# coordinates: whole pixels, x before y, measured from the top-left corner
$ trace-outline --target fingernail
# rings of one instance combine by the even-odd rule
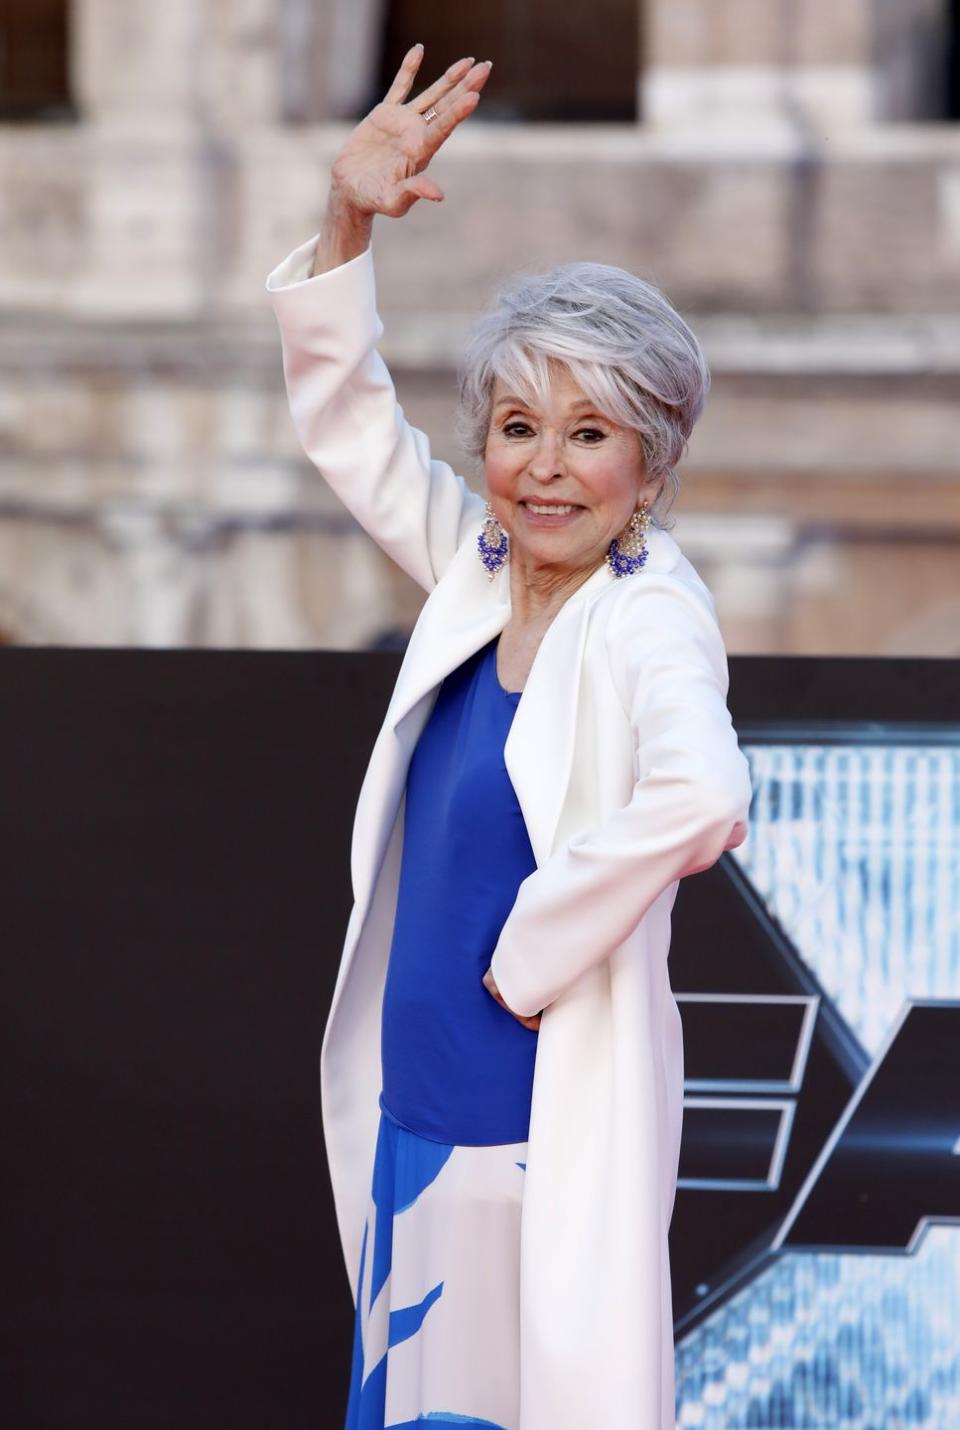
[[[482,62],[489,68],[492,68],[493,60],[486,60]]]

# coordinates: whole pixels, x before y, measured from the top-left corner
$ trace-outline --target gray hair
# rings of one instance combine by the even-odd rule
[[[710,388],[709,367],[695,335],[658,287],[615,266],[583,261],[559,265],[542,274],[520,274],[502,287],[488,311],[474,324],[459,370],[458,436],[468,457],[482,464],[490,422],[494,385],[498,377],[526,399],[543,398],[549,386],[549,360],[562,362],[589,399],[612,421],[639,432],[648,478],[662,480],[650,519],[658,527],[680,489],[676,470]],[[668,487],[671,492],[665,506],[661,502]]]

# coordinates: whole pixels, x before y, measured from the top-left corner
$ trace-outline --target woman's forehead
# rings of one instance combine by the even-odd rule
[[[596,405],[576,381],[567,366],[551,359],[547,369],[548,392],[542,395],[554,401],[561,401],[571,411],[577,408],[592,409]],[[530,389],[527,384],[509,381],[499,376],[495,380],[492,397],[494,407],[506,404],[525,406],[537,406],[541,395]]]

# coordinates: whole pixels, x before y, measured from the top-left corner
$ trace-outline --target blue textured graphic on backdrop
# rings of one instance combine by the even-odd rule
[[[717,1275],[696,1288],[703,1306],[680,1320],[677,1354],[677,1423],[711,1429],[850,1426],[857,1430],[960,1426],[960,1113],[950,1105],[960,1072],[960,752],[954,743],[748,743],[755,790],[750,836],[732,855],[765,920],[765,957],[780,960],[786,992],[678,993],[693,1069],[689,1063],[679,1199],[736,1210],[739,1252],[720,1246]]]

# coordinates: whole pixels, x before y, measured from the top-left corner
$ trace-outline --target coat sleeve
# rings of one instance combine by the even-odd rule
[[[445,462],[432,458],[428,438],[405,421],[389,372],[376,347],[384,330],[377,313],[372,249],[324,273],[309,277],[316,237],[295,250],[269,274],[266,283],[280,331],[284,373],[290,409],[297,435],[308,457],[362,527],[392,559],[428,592],[436,583],[473,523],[479,525],[485,504]]]
[[[726,702],[728,675],[726,654],[710,596],[673,577],[658,576],[639,586],[610,618],[606,640],[613,677],[631,722],[635,758],[632,798],[598,825],[565,841],[521,885],[492,957],[492,974],[507,1005],[520,1016],[534,1015],[552,1002],[580,976],[606,958],[629,937],[653,902],[672,881],[710,868],[723,853],[746,840],[751,792],[749,764],[741,751]]]

